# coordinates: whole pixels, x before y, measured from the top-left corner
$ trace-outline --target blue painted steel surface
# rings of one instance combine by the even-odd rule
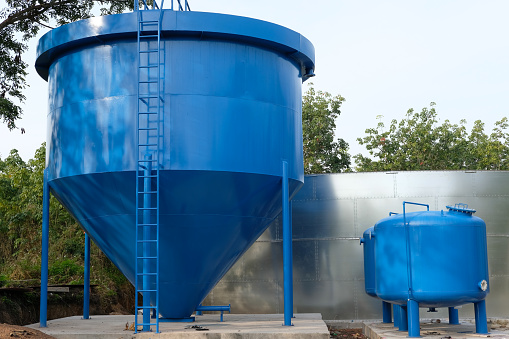
[[[48,282],[48,266],[49,244],[49,225],[50,191],[48,176],[48,171],[47,167],[44,171],[43,184],[43,209],[42,222],[41,267],[41,278],[40,301],[40,327],[47,327],[47,304]]]
[[[407,309],[408,315],[407,313],[408,321],[408,333],[409,337],[420,337],[420,332],[419,309],[419,304],[414,300],[409,299],[407,302]]]
[[[383,319],[383,323],[392,323],[392,304],[391,304],[387,302],[383,301],[382,304]]]
[[[281,161],[288,161],[289,196],[293,197],[303,183],[301,119],[301,84],[303,76],[314,68],[314,50],[310,42],[299,34],[284,27],[252,19],[210,13],[165,11],[162,20],[162,46],[165,64],[164,111],[160,157],[160,242],[160,270],[161,316],[169,318],[188,318],[217,282],[260,235],[281,211]],[[136,71],[136,14],[131,13],[83,20],[49,31],[39,42],[36,66],[39,74],[49,82],[50,92],[48,121],[47,158],[50,184],[55,195],[76,218],[94,241],[134,284],[136,187],[136,123],[137,83],[133,76]]]
[[[84,273],[84,300],[83,315],[83,319],[89,319],[89,313],[90,291],[90,238],[85,232],[85,244]]]
[[[369,295],[376,298],[377,297],[375,289],[375,250],[375,234],[374,227],[369,227],[363,234],[362,238],[360,238],[360,242],[364,245],[363,249],[364,259],[364,274],[365,288],[365,292]]]
[[[283,267],[284,271],[284,326],[292,326],[291,319],[293,315],[293,292],[292,288],[293,282],[293,276],[292,243],[292,229],[290,221],[289,195],[288,182],[288,163],[284,160],[282,163],[282,208],[283,230],[283,259],[284,263]]]
[[[415,212],[397,215],[380,220],[375,226],[376,238],[375,251],[376,265],[375,269],[376,281],[376,295],[383,300],[405,305],[409,298],[418,301],[420,307],[450,307],[483,300],[489,292],[489,284],[486,237],[486,226],[483,220],[468,214],[452,210],[446,211]],[[484,280],[488,283],[488,287],[485,292],[477,285]],[[408,232],[410,255],[406,253],[406,232]],[[411,273],[412,290],[410,290],[408,272]],[[411,271],[407,270],[407,263],[411,263]],[[403,225],[406,219],[407,226]]]
[[[449,320],[449,324],[460,324],[459,319],[459,314],[458,309],[457,309],[453,307],[449,307],[448,310]]]
[[[481,301],[474,303],[475,322],[476,324],[476,333],[479,334],[488,334],[487,319],[486,307],[486,303],[485,300],[481,300]]]
[[[394,327],[399,327],[400,317],[400,306],[395,304],[392,304],[393,306],[394,323]]]

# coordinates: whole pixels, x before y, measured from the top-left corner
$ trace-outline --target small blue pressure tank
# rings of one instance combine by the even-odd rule
[[[383,300],[398,304],[406,304],[409,298],[418,301],[421,307],[450,307],[483,300],[489,292],[489,282],[486,237],[486,226],[483,220],[472,215],[476,211],[462,206],[448,207],[450,211],[425,211],[394,215],[378,221],[374,228],[376,235],[375,256],[376,294]]]
[[[475,210],[471,209],[465,204],[457,204],[453,206],[447,206],[448,211],[429,211],[429,206],[424,204],[403,202],[403,213],[391,215],[379,221],[372,227],[365,231],[361,240],[364,245],[365,288],[368,295],[380,298],[384,303],[384,322],[390,322],[390,303],[395,304],[398,316],[394,321],[399,323],[400,330],[408,330],[410,337],[419,337],[419,307],[435,308],[440,307],[449,307],[450,324],[458,324],[458,312],[454,307],[468,303],[474,303],[477,333],[487,333],[486,308],[484,300],[490,291],[487,251],[486,224],[482,219],[474,216]],[[405,204],[428,206],[428,211],[405,213]]]

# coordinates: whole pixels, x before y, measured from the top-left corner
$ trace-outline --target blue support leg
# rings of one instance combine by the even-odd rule
[[[84,296],[83,315],[83,319],[89,319],[89,312],[90,290],[90,237],[85,232],[85,247],[84,280]]]
[[[382,300],[383,318],[383,323],[392,323],[392,314],[391,309],[392,311],[392,306],[390,303],[383,301]]]
[[[400,310],[399,325],[399,331],[408,331],[408,325],[407,310],[407,306],[400,306]]]
[[[50,196],[48,178],[48,170],[47,167],[44,171],[43,188],[43,209],[42,232],[42,240],[41,263],[41,278],[40,301],[40,327],[47,327],[47,305],[48,283],[48,259],[49,237],[49,218]]]
[[[450,307],[448,308],[449,318],[449,324],[454,325],[460,324],[459,321],[459,314],[458,309],[454,308],[455,307]]]
[[[475,321],[476,329],[476,333],[479,334],[488,334],[487,319],[486,309],[486,305],[485,300],[483,300],[478,302],[474,303]]]
[[[420,337],[420,331],[419,310],[419,306],[417,301],[408,299],[407,303],[408,323],[408,333],[409,337]]]
[[[292,293],[293,275],[292,268],[293,270],[292,253],[292,232],[289,214],[289,199],[288,176],[288,165],[286,161],[283,161],[282,192],[282,207],[283,229],[283,245],[284,277],[284,326],[292,326],[291,320],[293,313],[292,307],[293,303],[293,297]]]
[[[393,304],[394,323],[394,327],[399,327],[400,317],[400,306],[396,304]]]

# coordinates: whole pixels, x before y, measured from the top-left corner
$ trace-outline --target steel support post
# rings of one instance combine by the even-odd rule
[[[486,305],[485,300],[484,300],[474,303],[475,320],[476,332],[478,334],[488,334],[487,319],[486,309]]]
[[[293,269],[292,246],[292,226],[290,220],[289,188],[288,185],[288,163],[284,160],[282,166],[283,171],[282,182],[282,208],[283,230],[283,245],[284,277],[284,326],[292,326],[291,319],[293,315]]]
[[[383,301],[382,302],[383,319],[383,323],[392,323],[392,306],[390,303]]]
[[[400,316],[398,326],[399,324],[399,331],[408,331],[408,325],[407,310],[407,306],[400,306],[399,309]]]
[[[459,314],[458,309],[457,309],[453,307],[449,307],[448,309],[449,317],[449,324],[454,325],[460,324],[459,323]]]
[[[400,317],[400,306],[396,304],[393,304],[394,323],[394,327],[399,327]]]
[[[419,306],[417,301],[409,299],[407,302],[408,329],[408,333],[409,337],[420,337],[420,331],[419,310]]]
[[[90,291],[90,239],[89,235],[85,232],[85,246],[84,279],[84,294],[83,315],[83,319],[89,319],[89,313]]]
[[[48,283],[48,262],[49,240],[49,219],[50,197],[48,178],[48,171],[47,167],[44,171],[43,184],[43,203],[42,236],[41,265],[41,277],[40,300],[40,327],[47,327],[47,305]]]

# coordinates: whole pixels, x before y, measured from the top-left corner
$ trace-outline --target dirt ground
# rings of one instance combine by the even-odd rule
[[[0,324],[0,338],[19,338],[42,339],[54,339],[54,337],[43,333],[37,330],[21,326],[5,324]]]
[[[355,329],[342,329],[329,327],[330,334],[330,338],[352,339],[367,339],[367,337],[363,335],[362,331],[363,330],[359,328]]]

